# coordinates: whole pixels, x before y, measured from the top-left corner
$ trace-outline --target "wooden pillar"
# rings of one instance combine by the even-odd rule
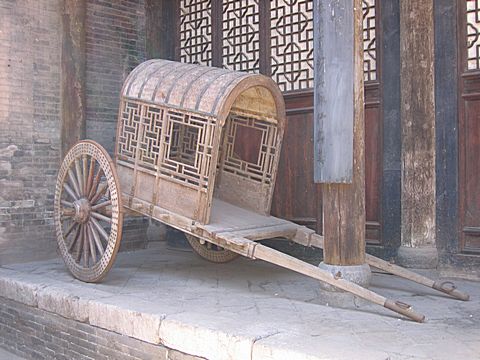
[[[61,63],[62,69],[61,92],[61,115],[62,123],[61,128],[62,154],[65,155],[75,142],[85,138],[86,133],[85,110],[85,68],[86,58],[85,35],[86,0],[63,0],[62,26],[63,30]]]
[[[400,5],[400,24],[401,36],[400,43],[401,65],[401,107],[402,129],[402,246],[407,248],[430,247],[434,257],[436,252],[435,245],[435,115],[434,92],[434,39],[433,0],[401,0]],[[410,258],[420,251],[410,251],[404,258]],[[411,264],[415,266],[423,264]]]
[[[177,13],[179,10],[179,0],[145,0],[146,22],[145,26],[146,32],[146,51],[147,59],[161,58],[162,59],[175,60],[176,56],[176,38],[178,35],[178,21],[179,17]]]
[[[323,182],[324,246],[324,264],[347,266],[365,264],[365,213],[364,104],[362,21],[362,5],[361,0],[350,2],[328,1],[316,0],[315,23],[316,31],[315,82],[315,168],[316,182]]]

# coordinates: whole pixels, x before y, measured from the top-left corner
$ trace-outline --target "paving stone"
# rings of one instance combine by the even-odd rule
[[[27,284],[44,284],[40,292],[64,291],[66,295],[89,299],[81,304],[88,309],[88,323],[75,321],[75,312],[57,311],[72,318],[39,309],[37,305],[30,306],[0,297],[0,314],[8,314],[0,319],[0,338],[6,347],[32,343],[28,336],[38,337],[38,324],[44,327],[46,336],[41,338],[49,350],[64,349],[66,357],[75,355],[91,357],[94,352],[99,358],[132,359],[143,358],[143,354],[157,354],[152,358],[183,360],[200,358],[213,359],[334,359],[457,359],[480,359],[478,348],[480,340],[480,288],[477,282],[455,280],[458,287],[471,295],[471,302],[462,302],[393,276],[373,274],[371,288],[385,296],[413,304],[415,309],[427,315],[427,323],[419,324],[405,319],[381,307],[371,304],[352,304],[351,308],[341,309],[317,304],[318,283],[313,280],[262,262],[240,259],[227,265],[216,265],[205,262],[191,254],[171,251],[158,244],[153,248],[131,253],[119,254],[117,263],[103,283],[94,285],[73,281],[58,260],[11,266],[9,271],[0,271],[0,278],[23,287]],[[439,275],[434,272],[427,272],[433,279]],[[17,293],[14,288],[7,293]]]

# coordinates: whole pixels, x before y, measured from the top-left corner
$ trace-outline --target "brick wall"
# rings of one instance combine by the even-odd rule
[[[62,26],[61,22],[62,0],[1,0],[0,5],[0,264],[45,259],[57,256],[53,224],[53,194],[57,172],[61,159],[61,110],[60,106]],[[87,0],[86,34],[87,57],[86,72],[87,138],[96,140],[111,152],[113,151],[119,95],[123,80],[132,69],[145,58],[145,13],[143,0]],[[145,246],[147,221],[141,218],[127,220],[121,249],[131,249]]]
[[[109,359],[124,360],[145,360],[149,359],[186,360],[200,360],[201,358],[181,353],[162,346],[155,345],[99,328],[72,320],[35,308],[9,300],[0,297],[0,347],[28,359],[58,359],[105,360]]]
[[[109,153],[113,154],[114,149],[120,93],[124,80],[133,68],[145,60],[145,6],[143,0],[87,0],[86,27],[86,137],[96,141],[106,148]],[[126,217],[124,220],[123,237],[120,251],[145,247],[147,223],[144,218],[132,218]]]
[[[55,255],[56,243],[53,236],[52,205],[54,185],[60,156],[60,58],[61,25],[59,13],[61,1],[43,0],[1,0],[0,5],[0,264],[51,257]]]

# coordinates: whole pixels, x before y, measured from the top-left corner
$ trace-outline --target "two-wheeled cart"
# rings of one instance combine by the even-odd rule
[[[418,321],[423,321],[424,316],[413,311],[409,305],[394,301],[307,263],[256,242],[263,239],[284,238],[306,246],[323,247],[323,237],[308,228],[269,215],[286,118],[283,97],[276,84],[269,77],[165,60],[151,60],[138,65],[127,78],[122,88],[116,139],[115,160],[97,143],[87,140],[78,142],[67,154],[59,170],[54,202],[56,233],[60,252],[70,272],[81,281],[99,282],[113,265],[120,244],[124,212],[132,211],[160,221],[184,232],[194,251],[204,258],[214,262],[227,262],[241,255],[254,259],[261,259],[320,280]],[[439,283],[367,254],[367,262],[371,265],[431,287],[463,300],[469,299],[449,282]]]

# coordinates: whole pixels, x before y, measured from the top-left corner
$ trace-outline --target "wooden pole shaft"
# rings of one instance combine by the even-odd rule
[[[329,272],[290,256],[260,244],[256,244],[251,258],[260,259],[278,265],[305,275],[327,283],[340,289],[351,293],[359,297],[376,304],[382,306],[418,322],[422,322],[426,319],[424,315],[414,311],[410,305],[398,301],[394,301],[356,284],[341,278],[337,278]]]
[[[323,189],[324,233],[325,237],[324,256],[324,263],[331,265],[360,265],[365,263],[365,152],[364,129],[364,96],[363,63],[362,20],[362,7],[361,0],[354,0],[354,49],[353,94],[354,103],[353,146],[353,175],[351,184],[324,184]]]
[[[463,292],[457,289],[454,283],[450,281],[436,281],[414,272],[376,257],[369,254],[365,254],[366,263],[371,266],[389,273],[428,287],[444,293],[459,300],[468,301],[470,298],[469,294]],[[310,229],[303,227],[299,227],[296,233],[290,240],[299,244],[310,247],[310,246],[318,248],[324,249],[324,237],[315,233]]]

